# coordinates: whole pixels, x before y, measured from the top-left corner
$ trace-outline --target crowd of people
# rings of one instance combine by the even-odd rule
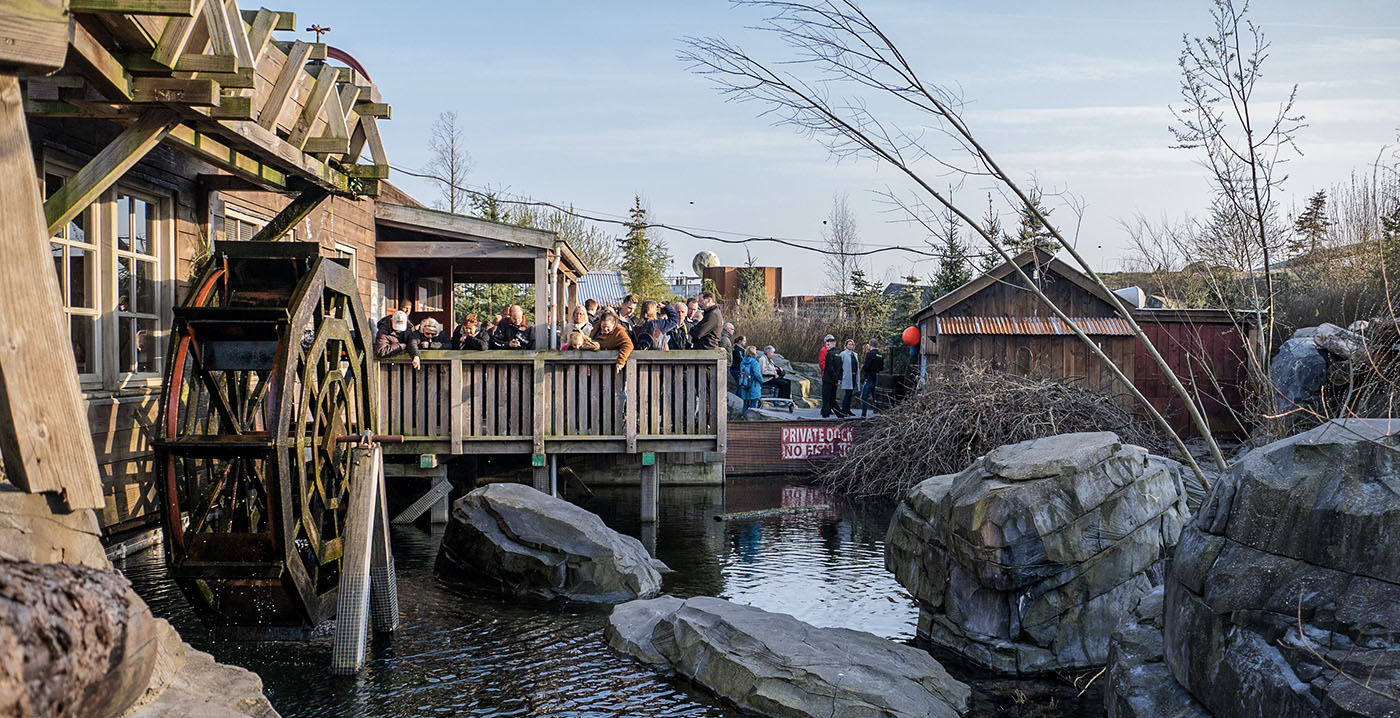
[[[729,380],[743,402],[743,413],[758,405],[765,387],[771,388],[775,397],[790,400],[790,385],[774,346],[750,347],[747,336],[735,334],[734,324],[724,322],[721,309],[712,292],[702,291],[697,296],[668,303],[626,296],[614,307],[601,306],[594,298],[570,308],[558,328],[561,350],[617,350],[615,370],[621,372],[633,350],[724,349],[730,353]],[[374,345],[375,354],[381,358],[407,352],[415,369],[420,367],[421,349],[487,350],[534,349],[537,327],[529,325],[522,307],[514,304],[484,324],[471,313],[446,337],[440,322],[430,316],[413,325],[409,319],[413,304],[405,300],[396,311],[378,322]],[[858,398],[862,417],[871,409],[878,375],[885,367],[875,339],[869,340],[858,355],[855,340],[846,339],[844,349],[837,351],[837,339],[828,333],[817,357],[821,375],[821,417],[853,417],[852,403]]]
[[[615,367],[620,372],[632,350],[723,349],[722,334],[726,330],[732,333],[732,325],[724,323],[721,310],[712,292],[702,291],[697,296],[668,303],[651,300],[640,301],[633,295],[624,296],[616,307],[603,307],[594,299],[570,307],[559,327],[560,347],[565,350],[616,350],[619,354]],[[483,324],[475,314],[467,314],[449,337],[444,339],[440,322],[429,316],[414,326],[409,320],[413,302],[404,301],[395,312],[377,322],[374,351],[381,358],[407,352],[415,369],[421,367],[420,351],[424,349],[489,350],[534,349],[537,327],[529,325],[522,306],[512,305],[499,315]]]

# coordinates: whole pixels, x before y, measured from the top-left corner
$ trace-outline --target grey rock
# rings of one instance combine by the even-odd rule
[[[1400,420],[1353,419],[1334,421],[1250,452],[1214,485],[1203,506],[1183,532],[1166,576],[1162,634],[1165,661],[1175,681],[1214,716],[1400,716],[1400,702],[1376,695],[1327,666],[1346,666],[1349,675],[1385,692],[1400,683],[1400,538]]]
[[[1011,674],[1032,674],[1102,665],[1107,659],[1109,637],[1119,622],[1160,579],[1160,563],[1189,515],[1180,464],[1121,443],[1113,433],[1066,434],[997,448],[959,474],[934,477],[915,486],[897,508],[886,539],[885,564],[920,605],[919,637],[994,671]]]
[[[262,681],[258,675],[240,667],[217,663],[210,654],[199,651],[182,641],[178,633],[164,619],[157,619],[160,635],[157,648],[156,669],[146,694],[120,718],[178,718],[197,716],[201,718],[278,718],[278,714],[263,693]]]
[[[435,570],[445,578],[463,580],[480,588],[509,595],[549,600],[560,599],[591,603],[614,603],[653,596],[660,591],[661,578],[641,541],[609,529],[598,516],[570,503],[519,484],[500,483],[473,490],[456,502],[441,543]]]
[[[1357,320],[1348,325],[1347,330],[1351,332],[1361,333],[1366,331],[1369,327],[1371,322],[1367,320]]]
[[[1350,359],[1364,354],[1366,346],[1365,338],[1357,332],[1345,329],[1329,323],[1325,323],[1317,327],[1317,331],[1312,338],[1314,342],[1319,348],[1337,356]]]
[[[1282,344],[1271,362],[1270,369],[1276,392],[1274,398],[1275,408],[1284,411],[1315,401],[1325,378],[1327,363],[1313,337],[1296,338],[1296,336]]]
[[[970,687],[952,678],[936,660],[923,651],[866,633],[842,628],[817,628],[790,616],[709,597],[696,597],[682,601],[668,596],[650,601],[637,601],[615,607],[606,630],[609,644],[648,663],[664,664],[744,710],[766,716],[877,718],[913,717],[948,718],[964,715],[969,707]]]
[[[1104,686],[1105,708],[1108,718],[1210,718],[1210,716],[1172,676],[1164,661],[1161,625],[1163,600],[1163,589],[1159,587],[1143,597],[1134,612],[1111,637]]]

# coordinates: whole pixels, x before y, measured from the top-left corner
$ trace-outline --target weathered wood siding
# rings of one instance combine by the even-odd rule
[[[1246,337],[1234,324],[1190,321],[1152,321],[1140,320],[1143,330],[1184,385],[1203,400],[1202,408],[1213,432],[1234,434],[1241,432],[1240,413],[1250,399],[1251,383]],[[1183,437],[1195,436],[1199,434],[1179,395],[1172,389],[1160,367],[1152,360],[1145,347],[1135,342],[1136,384],[1143,393]]]

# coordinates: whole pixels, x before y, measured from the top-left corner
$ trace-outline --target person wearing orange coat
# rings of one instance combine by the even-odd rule
[[[633,348],[632,340],[626,329],[619,320],[618,316],[611,310],[606,310],[598,317],[592,339],[597,343],[599,350],[617,350],[619,355],[616,364],[616,372],[621,373]]]

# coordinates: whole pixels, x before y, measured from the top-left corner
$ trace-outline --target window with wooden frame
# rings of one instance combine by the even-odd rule
[[[49,241],[63,298],[69,336],[81,384],[85,390],[115,390],[159,385],[171,306],[174,300],[172,198],[125,181],[103,194]],[[43,175],[45,196],[52,196],[74,173],[73,168],[46,161]]]
[[[336,242],[334,245],[335,258],[349,260],[347,265],[354,277],[358,278],[358,273],[356,263],[356,248],[347,244]]]
[[[50,239],[51,251],[61,291],[71,345],[80,379],[94,381],[99,379],[102,366],[100,349],[97,268],[99,264],[97,238],[93,225],[93,210],[89,208],[72,220]],[[66,177],[60,174],[46,172],[44,178],[45,197],[52,196],[63,184]]]
[[[160,294],[160,257],[158,251],[162,238],[161,234],[159,202],[152,198],[121,189],[116,194],[113,208],[115,271],[116,369],[118,374],[136,375],[160,373],[160,349],[157,345],[162,304]]]

